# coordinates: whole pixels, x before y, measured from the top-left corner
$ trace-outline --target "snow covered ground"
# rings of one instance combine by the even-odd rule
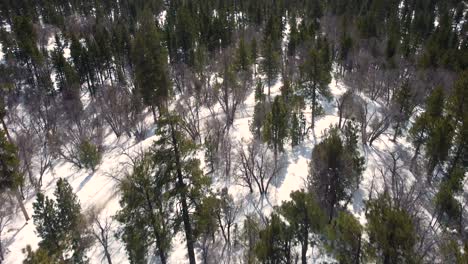
[[[105,142],[106,149],[100,167],[93,173],[83,170],[79,171],[70,164],[62,161],[55,162],[52,170],[48,171],[44,177],[44,194],[51,196],[55,188],[55,182],[60,177],[67,179],[79,198],[83,211],[96,207],[101,209],[101,218],[114,215],[120,208],[119,202],[118,183],[115,179],[123,176],[130,167],[128,155],[133,156],[139,151],[147,149],[155,139],[154,135],[140,142],[136,142],[123,136],[118,140],[111,131],[107,131]],[[293,149],[288,145],[281,157],[285,165],[278,178],[270,190],[268,200],[271,204],[265,205],[262,210],[266,214],[271,211],[273,206],[289,199],[289,195],[292,191],[304,188],[308,172],[308,165],[314,146],[321,141],[322,132],[338,122],[337,109],[334,100],[327,102],[323,102],[325,114],[317,119],[314,134],[309,133],[303,143]],[[387,153],[397,148],[409,150],[410,145],[401,138],[396,144],[390,141],[390,136],[384,134],[374,143],[373,147],[360,150],[365,154],[367,167],[360,186],[349,205],[349,209],[359,218],[361,222],[365,223],[363,200],[368,199],[370,187],[379,188],[382,184],[382,180],[378,177],[374,178],[377,169],[386,158]],[[22,251],[29,243],[35,250],[40,240],[35,232],[35,227],[32,220],[25,224],[22,214],[17,213],[15,219],[6,231],[6,254],[5,264],[11,264],[20,263],[24,258]],[[253,87],[242,108],[237,112],[233,127],[230,131],[232,140],[242,144],[252,139],[249,124],[252,118],[255,101]],[[168,263],[187,263],[185,244],[183,234],[178,234],[173,241],[173,247]],[[112,244],[111,250],[113,263],[128,263],[124,246],[116,239]],[[245,200],[249,192],[244,188],[231,182],[229,186],[229,192],[238,200]],[[333,97],[337,98],[345,92],[347,88],[340,80],[333,79],[329,86]],[[95,244],[88,253],[91,263],[100,263],[104,260],[100,245]],[[313,252],[309,252],[315,263],[319,258],[323,261],[331,259],[319,253],[315,247]],[[25,202],[30,216],[33,212],[32,204],[35,200],[35,196],[28,196]],[[272,85],[271,92],[272,96],[280,94],[281,80]],[[306,109],[305,114],[306,120],[310,120],[310,109]],[[162,24],[165,16],[161,16]],[[149,114],[148,123],[152,119]]]

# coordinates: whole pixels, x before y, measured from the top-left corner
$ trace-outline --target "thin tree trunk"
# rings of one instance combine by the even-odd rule
[[[165,251],[162,247],[162,243],[160,235],[158,231],[158,230],[156,222],[156,218],[154,214],[154,210],[153,205],[148,193],[147,189],[145,189],[145,195],[148,207],[149,207],[149,211],[151,218],[151,223],[153,227],[154,234],[156,239],[156,243],[159,250],[159,256],[162,264],[167,264]]]
[[[14,194],[19,204],[21,210],[23,214],[26,221],[26,223],[30,219],[26,209],[24,205],[22,197],[20,193],[19,189],[15,189],[17,190],[14,190]]]
[[[182,169],[181,168],[180,155],[178,147],[178,144],[173,124],[171,124],[171,128],[172,142],[174,148],[174,152],[176,161],[177,175],[178,183],[178,187],[180,190],[180,196],[182,207],[182,214],[186,238],[189,261],[190,264],[196,264],[194,249],[194,244],[192,230],[189,213],[186,195],[185,184],[183,181]]]
[[[304,242],[302,243],[301,254],[301,258],[302,264],[307,264],[307,258],[308,242],[308,233],[307,231],[304,238]]]
[[[312,96],[312,104],[311,125],[312,129],[314,129],[315,123],[316,100],[316,88],[314,83],[313,87]]]

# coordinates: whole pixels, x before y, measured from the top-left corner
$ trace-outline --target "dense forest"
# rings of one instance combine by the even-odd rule
[[[51,263],[266,263],[270,264],[291,263],[443,263],[468,264],[468,55],[468,2],[464,0],[25,0],[0,0],[0,263],[46,264]]]

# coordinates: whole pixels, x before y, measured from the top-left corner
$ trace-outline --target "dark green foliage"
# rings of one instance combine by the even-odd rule
[[[248,46],[243,37],[240,38],[238,49],[237,47],[236,60],[236,70],[241,71],[248,71],[250,67],[252,59],[251,52]]]
[[[410,215],[404,210],[393,205],[391,199],[386,193],[373,200],[368,201],[367,205],[366,217],[368,222],[366,228],[369,238],[369,248],[371,257],[375,258],[378,263],[412,263],[418,258],[414,249],[416,245],[416,231],[413,225],[413,221]]]
[[[426,145],[426,153],[428,177],[429,182],[431,182],[434,168],[447,160],[449,151],[451,147],[452,141],[453,128],[449,118],[444,115],[445,98],[444,93],[440,86],[432,91],[426,102],[426,111],[417,117],[409,132],[410,139],[415,147],[415,154],[412,160],[415,160],[419,154],[421,146]]]
[[[57,186],[54,193],[55,200],[49,198],[41,193],[37,193],[37,200],[33,204],[34,212],[33,217],[37,232],[41,239],[39,246],[44,250],[48,252],[49,256],[58,256],[59,259],[64,259],[67,252],[72,251],[73,253],[69,261],[73,261],[73,263],[86,263],[86,257],[84,253],[89,245],[89,239],[86,235],[86,224],[84,217],[81,213],[81,207],[77,197],[73,192],[72,188],[66,180],[60,178],[57,182]]]
[[[54,256],[50,256],[48,252],[44,249],[40,247],[35,251],[31,251],[33,250],[29,244],[24,250],[23,248],[23,252],[26,256],[25,261],[24,259],[23,264],[60,264],[64,261],[60,262],[58,258]]]
[[[165,170],[153,163],[151,153],[145,153],[137,162],[134,166],[133,172],[126,177],[122,182],[120,187],[122,192],[120,202],[122,208],[118,213],[116,218],[123,226],[120,235],[125,244],[130,263],[140,263],[148,258],[148,254],[150,247],[155,246],[158,255],[162,263],[166,263],[171,244],[172,236],[172,226],[170,214],[172,210],[173,202],[170,200],[169,191],[171,184],[169,176]]]
[[[462,207],[460,203],[454,198],[454,193],[451,187],[449,182],[443,182],[440,187],[439,190],[434,199],[435,204],[437,212],[442,216],[442,221],[446,223],[454,222],[456,223],[460,220]]]
[[[296,146],[302,142],[304,138],[304,136],[306,132],[306,121],[304,115],[302,111],[300,111],[300,113],[293,112],[291,118],[291,127],[290,131],[291,143],[292,147]]]
[[[328,227],[328,234],[330,241],[330,250],[335,253],[335,257],[339,262],[344,264],[361,263],[362,249],[362,240],[363,228],[357,219],[350,213],[343,211],[338,213],[338,215]]]
[[[254,107],[253,117],[250,126],[250,130],[252,134],[253,134],[255,138],[261,138],[263,135],[262,129],[268,114],[268,110],[270,106],[266,100],[265,95],[263,91],[263,86],[262,81],[258,80],[255,90],[255,99],[256,103]]]
[[[414,105],[413,101],[411,88],[408,82],[405,82],[399,90],[395,93],[393,100],[393,107],[396,112],[393,118],[393,123],[394,135],[393,140],[395,141],[397,137],[401,136],[404,131],[405,131],[407,123],[412,113]]]
[[[291,200],[283,202],[283,203],[278,209],[279,214],[283,216],[288,223],[289,227],[285,232],[291,233],[295,242],[301,245],[301,259],[303,264],[307,263],[307,253],[310,242],[310,233],[320,233],[322,232],[326,222],[326,217],[324,213],[321,209],[315,198],[311,193],[307,193],[303,190],[293,192],[290,194]],[[316,242],[312,240],[312,247]]]
[[[276,157],[279,152],[283,151],[284,141],[288,135],[288,112],[281,96],[276,96],[272,105],[270,113],[268,113],[264,122],[263,129],[263,138],[269,145],[273,147]]]
[[[428,139],[426,145],[426,156],[428,159],[428,173],[432,173],[436,165],[442,164],[443,162],[447,160],[452,141],[453,129],[451,125],[450,121],[445,118],[439,118],[441,119],[434,120],[431,126]]]
[[[20,186],[23,182],[23,175],[18,171],[19,161],[17,154],[17,147],[12,143],[10,143],[6,136],[4,131],[0,129],[0,159],[1,163],[0,186],[0,191],[5,191],[5,189],[15,189]]]
[[[441,247],[441,252],[442,260],[445,263],[464,264],[468,262],[468,242],[464,243],[463,247],[461,247],[457,241],[453,238],[450,238],[445,240]]]
[[[270,264],[279,263],[290,263],[292,260],[291,254],[292,242],[293,238],[292,233],[289,228],[280,218],[277,214],[272,214],[266,225],[264,229],[259,232],[259,239],[255,247],[255,253],[258,260],[262,263],[272,263]]]
[[[167,176],[174,189],[171,193],[171,197],[181,204],[181,212],[177,212],[176,216],[182,222],[186,237],[189,260],[191,264],[195,264],[194,244],[195,240],[190,212],[195,204],[200,204],[205,195],[210,184],[210,179],[204,175],[200,167],[200,161],[194,157],[197,147],[192,141],[187,138],[179,124],[179,118],[176,116],[169,116],[159,121],[158,131],[155,133],[159,136],[153,147],[153,160],[154,164],[162,169]]]
[[[78,148],[79,154],[78,152],[80,162],[84,168],[90,169],[95,172],[96,167],[100,164],[102,157],[101,151],[99,150],[98,146],[97,146],[90,141],[88,140],[83,140],[79,146]]]
[[[160,33],[153,20],[151,14],[145,13],[140,22],[141,24],[136,34],[133,46],[133,61],[135,68],[135,81],[137,89],[141,95],[145,104],[153,108],[157,106],[161,112],[166,108],[166,103],[171,93],[171,83],[167,67],[167,55],[164,47],[162,46]]]
[[[243,230],[241,236],[245,244],[244,248],[244,255],[245,263],[255,263],[256,257],[255,248],[257,243],[259,239],[259,234],[260,228],[257,217],[248,214],[245,218],[243,225]]]
[[[309,178],[309,187],[319,200],[322,207],[326,210],[329,223],[332,219],[336,208],[341,201],[348,201],[351,197],[353,193],[358,187],[363,169],[363,164],[362,159],[356,149],[348,146],[352,145],[351,140],[347,139],[348,142],[344,143],[340,136],[338,128],[333,127],[326,132],[325,137],[322,142],[315,146],[312,155],[312,159],[310,163]]]
[[[262,59],[260,63],[260,72],[265,75],[267,79],[268,91],[268,98],[270,95],[270,88],[276,79],[280,69],[279,70],[280,59],[280,55],[273,42],[269,39],[264,39],[262,46]]]
[[[463,183],[465,176],[465,172],[462,168],[458,167],[452,170],[451,174],[444,178],[434,199],[435,204],[437,213],[441,216],[443,222],[450,226],[451,225],[458,227],[461,222],[462,206],[459,201],[454,198],[454,196],[460,193],[463,189]]]
[[[319,100],[322,98],[329,100],[331,95],[328,86],[331,80],[331,63],[328,54],[328,47],[324,41],[323,47],[311,48],[306,58],[304,63],[300,66],[302,95],[311,103],[312,115],[311,126],[314,127],[315,119],[319,112],[320,107]]]

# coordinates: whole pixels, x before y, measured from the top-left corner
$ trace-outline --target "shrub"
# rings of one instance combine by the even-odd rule
[[[81,166],[85,168],[90,169],[94,171],[101,161],[102,155],[98,147],[94,144],[88,140],[83,140],[79,146],[78,147],[79,159]]]

